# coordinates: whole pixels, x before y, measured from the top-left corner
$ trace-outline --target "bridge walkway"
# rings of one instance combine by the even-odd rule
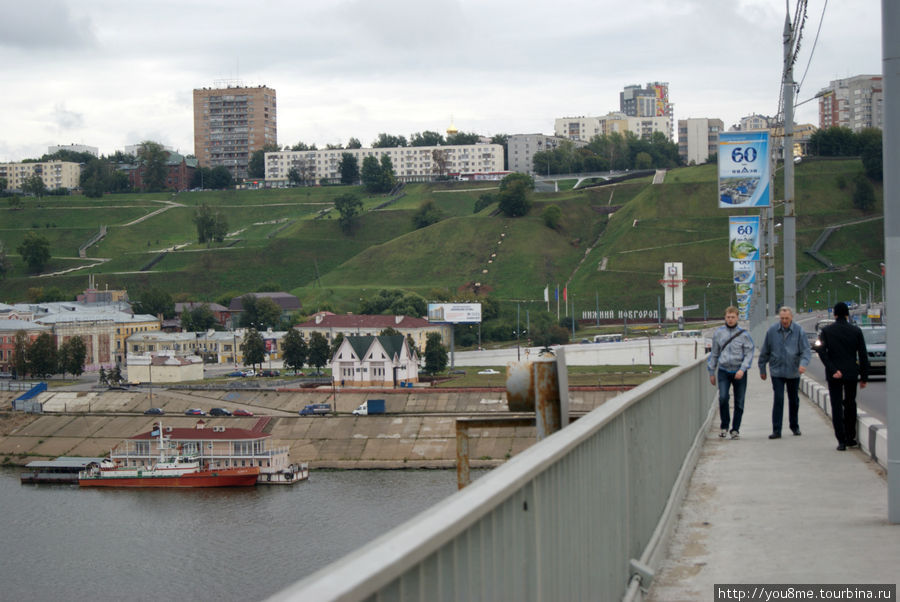
[[[712,600],[714,584],[788,584],[897,583],[897,560],[900,556],[900,526],[888,523],[886,478],[880,466],[859,449],[837,452],[830,418],[801,394],[799,421],[802,436],[791,436],[786,407],[782,439],[770,440],[772,397],[771,380],[762,381],[754,364],[749,380],[740,440],[720,439],[715,418],[692,477],[665,558],[644,600]]]

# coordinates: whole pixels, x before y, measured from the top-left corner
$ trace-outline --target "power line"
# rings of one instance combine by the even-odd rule
[[[821,30],[828,2],[828,0],[824,0],[822,12],[816,34],[807,64],[800,82],[797,87],[797,93],[798,93],[804,82],[813,58],[817,43]]]

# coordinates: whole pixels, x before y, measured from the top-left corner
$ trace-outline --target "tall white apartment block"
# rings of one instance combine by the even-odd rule
[[[534,162],[534,155],[538,152],[553,150],[568,139],[560,136],[550,136],[542,134],[518,134],[509,136],[507,147],[509,171],[511,171],[533,175],[541,173],[540,169],[535,169]],[[581,142],[578,146],[584,146],[586,142]]]
[[[883,128],[883,94],[882,75],[859,75],[845,79],[835,80],[816,94],[819,99],[819,128],[826,128],[834,126],[846,127],[856,132],[866,128]]]
[[[691,118],[684,120],[678,120],[678,127],[679,132],[678,141],[679,156],[687,164],[701,164],[706,162],[710,155],[716,154],[718,146],[718,134],[724,130],[724,125],[722,119],[708,118]]]
[[[53,145],[48,147],[48,154],[52,155],[60,151],[70,151],[80,153],[89,153],[95,157],[99,157],[99,149],[100,148],[81,144],[71,144],[67,145]]]

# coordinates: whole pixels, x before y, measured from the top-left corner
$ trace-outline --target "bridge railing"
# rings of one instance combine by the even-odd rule
[[[632,560],[648,563],[647,551],[659,537],[658,524],[674,505],[669,498],[691,468],[684,460],[699,448],[713,408],[715,389],[709,384],[704,358],[672,370],[609,401],[567,427],[526,450],[457,493],[376,540],[274,596],[273,600],[615,600],[623,598],[635,571]]]

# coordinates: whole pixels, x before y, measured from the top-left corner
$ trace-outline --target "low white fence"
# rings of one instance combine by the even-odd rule
[[[364,547],[274,596],[273,600],[617,600],[625,596],[634,575],[653,562],[664,529],[689,476],[714,409],[715,388],[709,385],[704,358],[674,369],[611,400],[565,428],[528,449],[444,501]]]

